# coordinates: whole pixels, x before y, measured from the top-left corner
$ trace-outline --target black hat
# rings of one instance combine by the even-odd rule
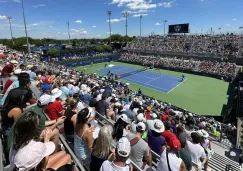
[[[30,79],[30,77],[28,73],[20,73],[18,76],[18,80],[25,80],[29,81]]]

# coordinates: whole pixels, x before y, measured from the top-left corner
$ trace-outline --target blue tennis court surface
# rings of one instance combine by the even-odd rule
[[[138,84],[144,86],[148,88],[154,89],[161,92],[168,93],[181,84],[181,77],[178,77],[164,74],[152,72],[148,71],[143,71],[136,74],[132,75],[122,78],[121,79],[129,82]],[[107,74],[109,70],[113,73],[118,75],[131,72],[137,70],[137,69],[124,66],[114,66],[112,67],[104,68],[97,71],[103,74]]]

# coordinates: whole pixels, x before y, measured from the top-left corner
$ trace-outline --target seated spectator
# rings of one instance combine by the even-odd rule
[[[63,81],[63,84],[60,88],[60,89],[62,92],[62,94],[59,98],[63,101],[67,100],[69,93],[68,85],[68,81]]]
[[[123,137],[117,142],[115,153],[116,157],[114,161],[112,162],[111,162],[108,160],[104,161],[100,169],[100,171],[115,171],[113,170],[120,171],[132,171],[133,169],[131,164],[130,167],[126,163],[129,157],[130,151],[131,151],[131,147],[130,143],[127,138]]]
[[[50,138],[52,134],[52,130],[48,129],[44,132],[44,144],[40,140],[40,133],[38,128],[38,124],[39,120],[38,115],[33,112],[28,112],[16,121],[16,124],[14,130],[14,140],[13,145],[10,151],[10,165],[15,166],[15,170],[24,170],[26,171],[31,170],[35,171],[42,170],[46,168],[50,168],[55,170],[62,166],[70,162],[70,156],[63,151],[58,152],[52,155],[51,155],[55,150],[55,145],[53,142],[49,142]],[[45,158],[48,157],[48,160]]]
[[[172,131],[171,133],[171,122],[167,120],[167,121],[164,122],[165,131],[160,134],[164,137],[167,144],[171,149],[173,147],[173,143],[177,142],[178,144],[180,143],[176,136]]]
[[[144,115],[143,113],[139,113],[135,118],[135,119],[131,124],[131,132],[135,134],[137,131],[136,132],[136,127],[139,122],[146,122],[146,118],[145,120]]]
[[[64,131],[67,138],[69,142],[74,143],[74,129],[73,124],[71,120],[72,116],[76,114],[78,114],[78,110],[77,105],[78,105],[78,101],[74,99],[71,99],[69,102],[67,109],[65,110],[65,114],[64,114],[66,118],[64,122]]]
[[[203,147],[200,145],[201,139],[200,135],[196,132],[192,132],[191,134],[192,142],[188,141],[187,140],[187,144],[186,148],[189,152],[190,153],[193,165],[196,169],[201,169],[202,167],[202,161],[203,163],[206,158],[206,155]]]
[[[52,103],[53,98],[49,95],[44,95],[39,98],[37,105],[31,107],[27,109],[23,112],[19,118],[21,118],[24,114],[29,112],[33,112],[37,114],[39,118],[39,123],[38,121],[39,126],[39,130],[41,133],[40,137],[43,138],[44,132],[45,134],[46,129],[48,129],[52,130],[51,140],[55,143],[56,147],[56,150],[59,146],[59,131],[56,127],[64,122],[65,118],[66,117],[62,117],[56,120],[52,120],[48,121],[46,120],[46,116],[44,112],[44,110],[48,107],[50,103]],[[9,132],[8,139],[8,150],[9,150],[12,144],[13,140],[13,131],[15,126],[13,125]]]
[[[72,119],[71,119],[74,125],[75,132],[74,139],[74,151],[81,163],[87,168],[89,168],[91,160],[91,153],[93,142],[93,135],[94,127],[89,127],[89,122],[93,119],[91,113],[92,111],[89,110],[89,108],[84,108],[77,114],[73,115]]]
[[[27,106],[27,102],[31,104],[35,103],[35,99],[33,97],[32,92],[29,88],[30,84],[29,75],[26,73],[21,73],[19,76],[19,84],[20,86],[9,91],[3,106],[4,111],[2,112],[1,112],[3,124],[2,124],[4,132],[5,133],[7,134],[6,130],[7,131],[9,131],[14,122],[20,115],[26,107]]]
[[[85,108],[83,103],[81,102],[79,98],[79,94],[77,93],[76,92],[73,96],[73,100],[74,98],[77,102],[78,100],[77,109],[78,113],[79,112],[83,109]]]
[[[152,150],[159,155],[161,155],[162,152],[165,148],[166,143],[165,139],[161,134],[164,130],[164,126],[161,120],[156,119],[155,121],[154,119],[154,122],[153,129],[148,129],[148,142],[149,146],[151,149]]]
[[[52,85],[46,84],[45,83],[42,87],[42,93],[43,91],[42,95],[46,94],[50,95],[51,93]]]
[[[131,146],[130,160],[131,159],[137,165],[142,169],[144,169],[148,167],[147,164],[148,162],[149,166],[152,166],[152,158],[150,149],[147,143],[142,138],[143,135],[146,130],[146,126],[143,122],[139,122],[136,127],[136,132],[135,134],[131,133],[127,133],[129,134],[126,136],[130,142]]]
[[[181,159],[183,160],[188,171],[191,171],[192,167],[192,162],[191,157],[189,151],[188,152],[185,148],[186,144],[186,136],[184,134],[180,134],[178,137],[179,140],[181,144],[181,148],[179,152],[180,156]]]
[[[55,100],[54,102],[50,104],[50,105],[45,111],[47,115],[48,115],[51,120],[57,119],[64,115],[65,110],[64,112],[62,105],[62,104],[59,99],[59,97],[60,97],[62,93],[60,89],[56,88],[51,91],[51,95]]]
[[[97,102],[96,97],[97,99],[97,94],[93,94],[92,98],[89,104],[90,107],[95,108],[95,107],[97,104]]]
[[[37,80],[37,76],[35,72],[36,72],[37,68],[37,66],[34,66],[31,68],[31,72],[29,74],[30,78],[30,82],[31,81]]]
[[[112,138],[113,130],[112,126],[108,125],[106,125],[102,127],[99,132],[98,138],[94,140],[92,153],[91,156],[90,171],[99,171],[102,164],[105,160],[110,160],[114,159],[114,152],[112,149]]]
[[[121,138],[126,136],[128,133],[129,131],[130,133],[129,129],[129,125],[127,116],[125,114],[121,114],[123,115],[120,115],[118,120],[117,121],[114,125],[114,132],[112,136],[113,136],[113,140],[114,139],[117,141]]]
[[[177,141],[173,143],[173,147],[170,147],[164,148],[160,157],[160,160],[157,167],[157,171],[187,171],[187,170],[183,161],[179,156],[180,144],[181,143]]]
[[[103,93],[102,98],[100,101],[98,101],[95,108],[97,112],[104,116],[108,117],[106,118],[112,118],[110,119],[115,120],[115,112],[111,109],[109,105],[106,101],[107,96],[104,94]]]
[[[80,96],[80,100],[82,100],[85,104],[89,105],[89,104],[91,100],[92,99],[90,94],[87,89],[87,87],[83,87],[82,92]]]
[[[3,93],[4,95],[5,93],[9,87],[13,82],[18,80],[18,75],[23,71],[20,69],[16,69],[14,72],[14,73],[6,82],[4,86]]]
[[[18,64],[19,63],[15,60],[11,60],[13,61],[10,61],[10,63],[6,64],[3,68],[1,72],[1,76],[4,77],[9,76],[13,71],[14,73],[14,68],[16,68]]]

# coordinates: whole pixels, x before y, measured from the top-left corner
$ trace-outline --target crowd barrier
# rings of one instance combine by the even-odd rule
[[[93,57],[91,57],[88,59],[86,59],[82,60],[82,58],[78,61],[68,61],[64,63],[60,64],[63,65],[66,67],[74,67],[87,65],[99,63],[105,62],[116,61],[120,59],[120,55],[115,55],[113,56],[106,56],[97,58]]]

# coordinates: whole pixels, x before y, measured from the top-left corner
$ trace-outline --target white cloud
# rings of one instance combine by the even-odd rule
[[[7,19],[7,16],[1,16],[0,14],[0,20],[4,20]]]
[[[157,26],[158,26],[162,25],[159,23],[154,24]]]
[[[235,18],[233,18],[232,21],[237,21],[237,19]]]
[[[93,27],[92,25],[92,28],[96,28],[95,24]]]
[[[46,5],[44,4],[38,4],[33,6],[34,8],[43,7]]]
[[[82,21],[81,20],[77,20],[74,22],[78,23],[82,23]]]
[[[200,2],[203,2],[205,0],[200,0]]]
[[[153,8],[155,8],[158,6],[155,4],[150,4],[146,2],[141,2],[143,3],[139,2],[135,2],[137,1],[129,3],[125,6],[128,8],[134,10],[145,10]]]
[[[152,0],[146,1],[148,0],[111,0],[113,1],[109,4],[117,4],[118,7],[122,7],[125,6],[130,9],[133,10],[145,10],[153,8],[156,8],[157,6],[156,4],[152,4]]]
[[[40,24],[35,23],[30,25],[34,26],[38,26]]]
[[[147,14],[134,14],[133,17],[140,17],[140,15],[145,16],[149,15]]]
[[[69,29],[73,32],[70,34],[87,34],[88,33],[87,30],[86,30],[83,28],[79,30],[77,29]]]
[[[225,26],[230,26],[230,24],[226,24]]]
[[[95,36],[97,37],[101,37],[101,35],[99,34],[97,35]]]
[[[158,6],[161,7],[168,8],[172,7],[175,1],[175,0],[172,1],[160,3],[158,3]]]
[[[48,26],[49,28],[53,28],[53,26]]]
[[[21,0],[11,0],[14,2],[21,3]]]
[[[7,3],[9,1],[1,0],[0,3]]]
[[[123,17],[119,19],[111,19],[110,21],[111,23],[115,23],[119,22],[123,20],[125,20],[125,18]],[[109,20],[105,21],[108,22],[109,22]]]

